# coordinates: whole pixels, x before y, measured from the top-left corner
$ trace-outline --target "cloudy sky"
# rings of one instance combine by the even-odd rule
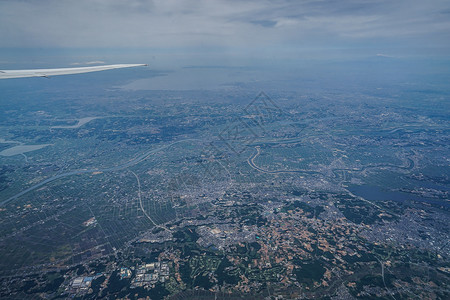
[[[175,51],[237,53],[252,55],[257,52],[271,55],[295,53],[306,51],[327,55],[335,49],[336,53],[355,52],[380,56],[425,55],[445,55],[450,50],[450,1],[443,0],[272,0],[128,0],[0,0],[0,48],[7,48],[135,48],[156,49],[167,52]]]

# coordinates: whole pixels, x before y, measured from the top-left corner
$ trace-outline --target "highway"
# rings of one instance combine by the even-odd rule
[[[0,202],[0,206],[3,206],[8,203],[32,191],[58,179],[75,175],[86,174],[96,172],[113,172],[117,171],[122,170],[135,165],[147,159],[150,155],[160,151],[168,148],[176,144],[189,141],[202,141],[198,139],[183,139],[158,148],[150,150],[135,158],[123,164],[107,168],[101,169],[84,169],[71,171],[53,176],[42,181],[26,189],[7,199]]]

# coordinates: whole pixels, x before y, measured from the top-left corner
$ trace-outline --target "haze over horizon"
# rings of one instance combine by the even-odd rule
[[[132,60],[127,62],[149,62],[158,67],[197,65],[211,65],[244,66],[265,64],[272,65],[289,65],[301,61],[377,59],[447,59],[450,52],[450,2],[441,0],[425,1],[345,1],[255,1],[251,0],[237,1],[148,1],[144,0],[118,1],[95,0],[67,1],[44,0],[40,1],[0,1],[0,27],[1,53],[0,66],[5,68],[22,62],[49,63],[51,57],[54,62],[63,57],[61,63],[74,64],[107,63],[118,60]]]
[[[0,0],[0,299],[150,299],[154,300],[307,299],[450,299],[450,0],[152,0]]]

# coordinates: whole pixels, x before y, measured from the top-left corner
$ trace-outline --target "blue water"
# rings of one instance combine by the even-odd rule
[[[450,203],[448,201],[436,199],[421,197],[420,196],[403,192],[387,190],[377,186],[367,185],[354,185],[349,187],[349,190],[354,194],[370,201],[395,201],[399,202],[410,201],[415,201],[429,203],[450,207]]]

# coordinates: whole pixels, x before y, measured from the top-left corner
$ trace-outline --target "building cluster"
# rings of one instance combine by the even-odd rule
[[[71,285],[69,287],[69,291],[71,294],[75,294],[86,293],[89,289],[91,286],[92,281],[96,278],[92,276],[80,276],[82,277],[77,277],[73,280]]]
[[[231,245],[243,242],[250,242],[255,241],[255,234],[256,226],[242,226],[235,224],[217,224],[213,226],[199,226],[195,231],[201,236],[196,242],[201,246],[207,248],[213,246],[218,249],[223,249]]]
[[[168,262],[155,262],[141,265],[136,268],[136,275],[132,282],[132,287],[150,287],[154,285],[159,282],[163,283],[169,279],[169,267]]]

